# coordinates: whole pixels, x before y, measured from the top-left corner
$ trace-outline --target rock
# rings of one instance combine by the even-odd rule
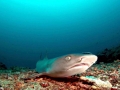
[[[0,70],[4,70],[8,68],[4,65],[6,64],[3,64],[1,61],[0,64]]]
[[[109,49],[106,48],[106,49],[98,54],[97,53],[98,58],[98,62],[96,63],[102,62],[109,63],[114,61],[115,60],[120,59],[120,44],[119,46]]]

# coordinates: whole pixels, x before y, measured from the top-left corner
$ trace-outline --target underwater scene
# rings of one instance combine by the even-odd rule
[[[120,0],[0,0],[0,90],[120,90]]]

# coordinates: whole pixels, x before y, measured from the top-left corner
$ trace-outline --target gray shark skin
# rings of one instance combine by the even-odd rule
[[[90,67],[97,61],[97,56],[91,53],[85,52],[87,53],[74,54],[70,54],[55,58],[51,59],[46,58],[42,60],[39,60],[36,65],[36,71],[39,73],[32,76],[30,77],[35,77],[43,75],[47,75],[48,76],[57,78],[62,77],[66,77],[71,76],[77,74],[83,73],[84,72]]]

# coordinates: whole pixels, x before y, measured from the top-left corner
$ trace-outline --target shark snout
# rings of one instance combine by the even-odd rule
[[[97,61],[98,57],[96,55],[92,55],[88,58],[90,58],[91,63],[95,63]]]
[[[88,65],[89,67],[94,64],[97,60],[98,57],[95,55],[86,55],[84,56],[80,58],[79,57],[79,62],[81,59],[81,62],[80,63]]]
[[[88,57],[87,55],[85,62],[87,63],[91,66],[92,65],[97,61],[98,57],[95,55],[89,55]]]

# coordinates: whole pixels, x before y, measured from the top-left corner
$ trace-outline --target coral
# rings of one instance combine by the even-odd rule
[[[4,65],[6,64],[3,64],[1,61],[0,64],[0,70],[4,70],[8,68]]]
[[[114,61],[115,60],[120,59],[120,44],[119,46],[111,48],[112,49],[107,49],[107,48],[101,52],[97,54],[98,58],[98,63],[101,62],[109,63]]]

